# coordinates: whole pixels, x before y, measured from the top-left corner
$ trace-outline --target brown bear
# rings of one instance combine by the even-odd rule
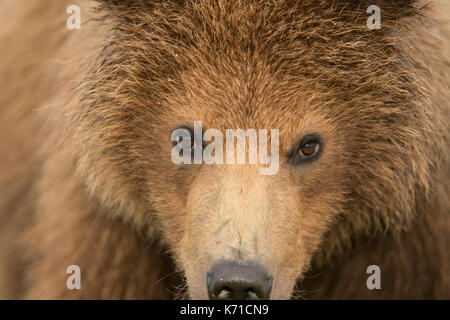
[[[450,60],[449,2],[428,0],[260,0],[105,0],[93,1],[1,0],[0,5],[0,90],[0,297],[32,299],[151,299],[184,298],[200,299],[377,298],[450,298],[449,142]],[[262,163],[175,163],[170,155],[184,141],[182,152],[201,150],[203,142],[189,136],[173,141],[173,132],[180,128],[192,135],[195,121],[202,123],[202,130],[277,130],[277,173],[261,175]],[[81,28],[69,26],[78,19]]]

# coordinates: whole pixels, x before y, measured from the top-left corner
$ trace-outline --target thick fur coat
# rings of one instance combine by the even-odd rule
[[[206,298],[204,275],[216,258],[261,260],[274,277],[272,298],[450,298],[449,146],[450,56],[449,6],[447,1],[325,1],[241,1],[237,0],[159,1],[80,1],[82,24],[80,31],[65,28],[67,1],[5,0],[0,1],[0,274],[0,298],[128,298],[151,299],[179,297]],[[250,166],[197,166],[183,171],[170,161],[170,134],[176,127],[199,120],[208,128],[280,128],[280,170],[275,176],[259,177]],[[301,135],[319,132],[325,141],[322,157],[310,166],[294,168],[288,165],[287,153]],[[82,270],[82,290],[66,289],[66,267],[77,264]],[[369,30],[366,25],[368,5],[381,7],[381,30]],[[366,267],[380,265],[382,289],[368,290]]]

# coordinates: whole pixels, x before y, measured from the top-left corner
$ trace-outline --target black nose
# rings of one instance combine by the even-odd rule
[[[240,300],[248,300],[269,299],[272,285],[272,277],[268,275],[264,268],[259,264],[253,262],[242,264],[231,261],[221,261],[214,266],[211,271],[207,273],[207,283],[209,298],[213,300],[227,300],[231,299]]]

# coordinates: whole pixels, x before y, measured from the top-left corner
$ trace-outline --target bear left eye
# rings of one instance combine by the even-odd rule
[[[322,151],[323,145],[323,141],[321,137],[317,134],[311,134],[302,138],[301,142],[294,148],[291,151],[289,155],[290,161],[294,164],[299,164],[309,162],[314,160],[318,158]]]

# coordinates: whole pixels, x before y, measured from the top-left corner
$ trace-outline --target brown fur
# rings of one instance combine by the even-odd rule
[[[221,258],[258,260],[274,275],[273,298],[288,298],[298,277],[296,298],[449,298],[450,281],[449,254],[449,119],[450,79],[448,6],[442,1],[240,1],[236,0],[160,1],[81,1],[83,24],[81,31],[69,31],[64,26],[66,2],[3,0],[0,4],[0,75],[0,133],[3,139],[0,148],[0,298],[167,298],[176,293],[173,261],[185,277],[191,298],[206,298],[204,275],[214,261]],[[189,124],[201,119],[205,128],[280,128],[280,170],[275,176],[260,176],[253,166],[196,166],[182,171],[170,161],[170,133],[179,125]],[[323,157],[308,167],[294,168],[286,164],[286,153],[301,135],[318,132],[325,138]],[[66,290],[66,267],[75,263],[82,269],[82,290]],[[382,290],[367,290],[365,269],[373,263],[381,266]],[[382,30],[366,29],[366,8],[375,3],[382,9]]]

